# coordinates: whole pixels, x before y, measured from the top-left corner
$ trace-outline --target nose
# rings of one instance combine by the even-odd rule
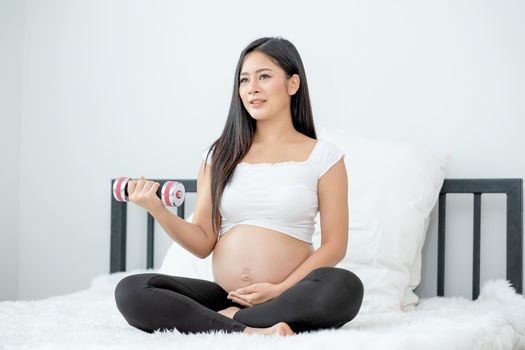
[[[247,92],[252,95],[258,92],[259,92],[259,88],[258,81],[257,79],[251,79],[249,83],[248,84],[248,88]]]

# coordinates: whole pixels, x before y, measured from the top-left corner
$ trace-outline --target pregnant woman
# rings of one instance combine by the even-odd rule
[[[242,51],[235,71],[233,95],[226,123],[221,135],[204,153],[198,176],[196,206],[191,224],[166,209],[156,194],[159,184],[142,178],[131,182],[128,187],[130,201],[146,209],[174,240],[200,259],[212,255],[214,281],[150,273],[131,275],[121,280],[115,290],[116,305],[129,324],[146,332],[175,329],[183,333],[192,333],[216,331],[287,335],[320,329],[337,328],[352,320],[360,309],[363,296],[363,284],[353,272],[334,267],[345,256],[348,237],[348,182],[343,153],[329,141],[317,140],[311,108],[305,71],[299,53],[292,43],[280,37],[256,39]],[[311,243],[317,212],[321,220],[321,245],[315,251]]]

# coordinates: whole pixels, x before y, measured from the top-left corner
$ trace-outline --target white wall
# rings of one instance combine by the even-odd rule
[[[18,250],[18,232],[19,176],[20,124],[22,109],[22,71],[23,29],[24,1],[2,0],[0,4],[0,170],[0,267],[0,300],[15,300],[17,296]]]
[[[19,172],[18,299],[37,299],[87,288],[92,278],[109,271],[110,179],[117,176],[195,178],[200,162],[200,153],[222,131],[231,96],[235,65],[242,49],[256,37],[280,35],[292,41],[301,53],[306,69],[317,126],[336,125],[364,135],[416,141],[453,154],[447,174],[448,178],[470,178],[525,177],[524,150],[525,74],[524,3],[519,1],[376,1],[368,2],[268,1],[264,3],[199,1],[27,1],[24,21],[23,102],[20,145]],[[447,294],[470,294],[471,225],[470,200],[459,196],[447,209],[460,217],[450,221],[447,247],[453,256],[447,259]],[[483,202],[483,251],[482,280],[504,274],[504,199],[494,194]],[[132,227],[128,247],[128,268],[144,267],[144,212],[130,207]],[[420,295],[435,294],[435,254],[430,251],[436,235],[432,226],[425,249],[424,277]],[[163,236],[159,249],[166,249],[169,241]]]

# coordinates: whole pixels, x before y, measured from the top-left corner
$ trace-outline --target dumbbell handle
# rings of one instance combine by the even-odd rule
[[[180,206],[184,202],[185,196],[185,190],[183,184],[179,182],[173,181],[166,181],[162,187],[157,190],[156,194],[162,201],[164,205],[169,206]],[[127,177],[126,177],[120,177],[114,182],[113,187],[113,195],[116,201],[125,202],[129,201],[129,197],[128,188],[129,181],[135,180]]]

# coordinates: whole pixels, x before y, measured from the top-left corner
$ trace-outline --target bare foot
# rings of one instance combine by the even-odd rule
[[[233,319],[234,314],[241,309],[238,307],[229,307],[227,308],[219,311],[217,312],[223,315],[232,319]]]
[[[273,335],[275,334],[281,336],[288,336],[296,334],[291,330],[291,329],[287,323],[283,322],[280,322],[269,328],[258,328],[246,327],[243,333],[252,334]]]

